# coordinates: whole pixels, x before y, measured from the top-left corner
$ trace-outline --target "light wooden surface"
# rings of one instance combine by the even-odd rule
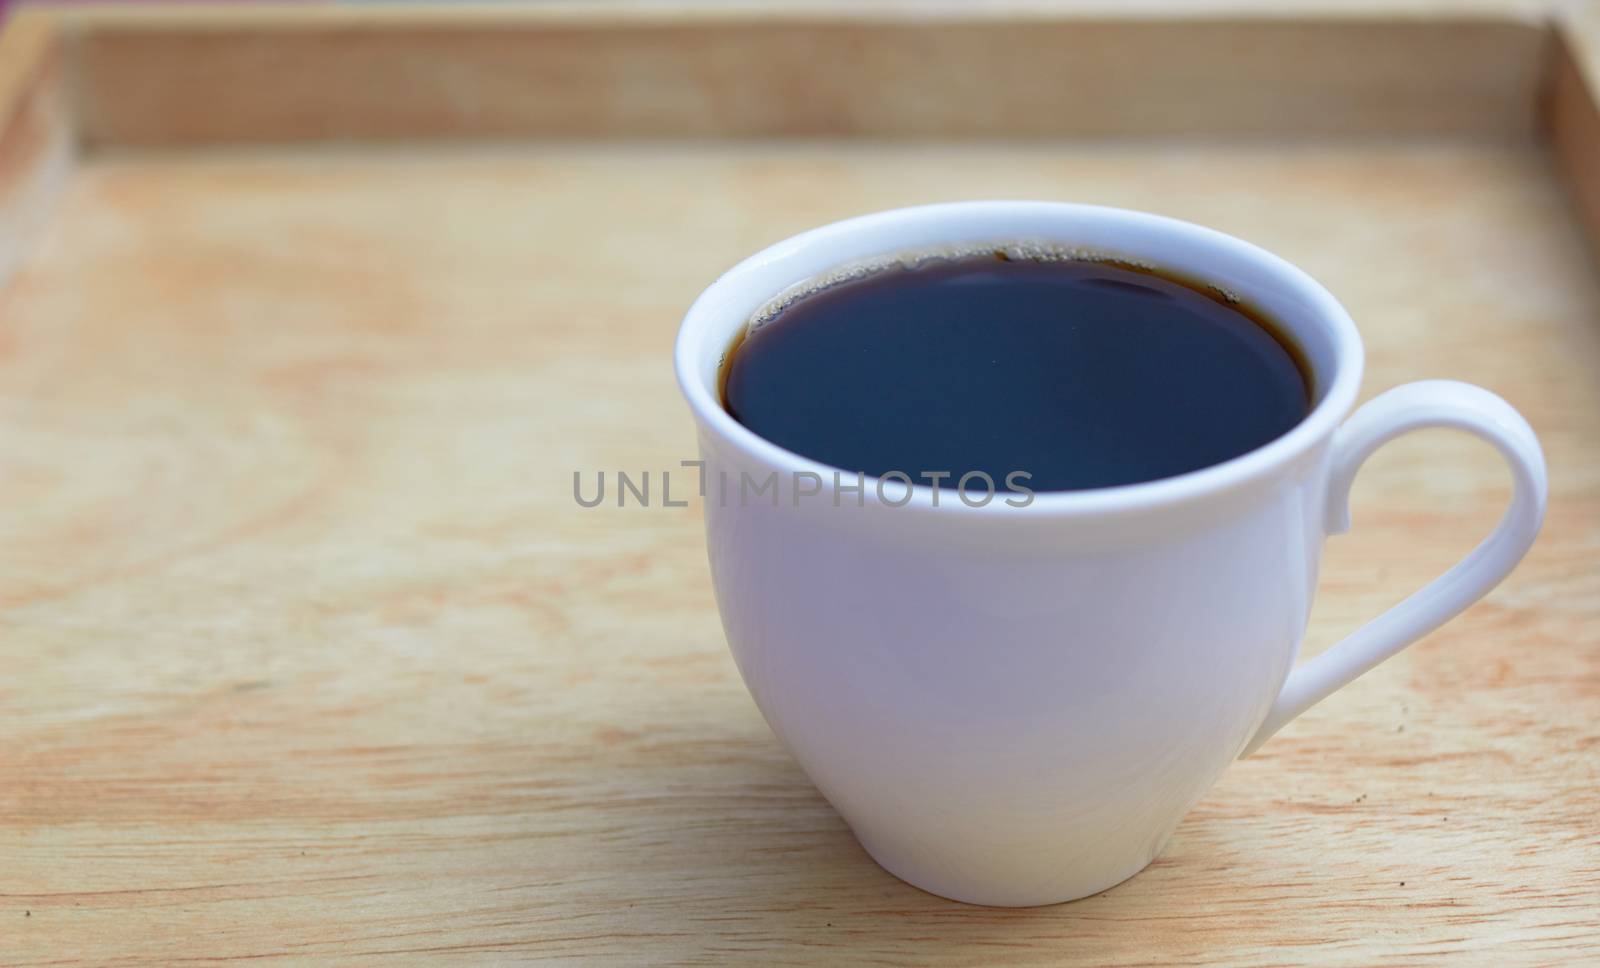
[[[64,71],[54,25],[48,17],[32,14],[17,17],[0,32],[0,284],[9,277],[24,256],[37,230],[47,221],[53,204],[67,180],[77,137],[63,81]]]
[[[1551,153],[1532,139],[1535,96],[1580,200],[1593,177],[1592,50],[1541,43],[1535,92],[1518,69],[1497,75],[1492,140],[1321,141],[673,142],[635,139],[512,146],[106,152],[15,153],[14,123],[0,142],[0,249],[27,256],[0,299],[0,965],[453,962],[875,964],[1583,964],[1600,957],[1600,277]],[[760,245],[830,218],[893,205],[971,197],[1065,198],[1155,210],[1212,225],[1265,245],[1313,272],[1353,311],[1368,344],[1367,395],[1411,378],[1454,377],[1488,385],[1524,410],[1548,449],[1552,505],[1543,537],[1513,578],[1465,615],[1318,707],[1223,777],[1148,871],[1100,896],[1052,908],[1011,911],[962,906],[918,892],[877,869],[772,737],[738,680],[714,612],[697,509],[580,509],[571,498],[572,471],[672,468],[695,444],[671,377],[669,349],[681,310],[716,273]],[[1509,489],[1496,457],[1466,438],[1431,432],[1386,447],[1357,479],[1354,533],[1331,541],[1306,651],[1315,652],[1446,567],[1492,527]],[[85,37],[157,33],[182,14],[71,13],[64,43],[0,41],[0,109],[47,102],[52,132],[106,107],[80,87]],[[71,181],[39,232],[11,232],[6,217],[33,210],[45,164]],[[1404,16],[1457,18],[1500,5],[1408,3]],[[397,20],[494,23],[501,14],[422,11]],[[1484,14],[1492,34],[1536,17],[1523,4]],[[375,15],[328,12],[345,30]]]
[[[952,138],[1173,133],[1219,136],[1308,134],[1528,136],[1547,42],[1546,21],[1521,4],[1435,3],[1426,17],[1409,8],[1312,6],[1293,16],[1243,13],[1231,6],[1170,5],[1166,16],[1120,15],[1103,3],[1064,18],[1059,5],[735,4],[436,9],[337,7],[312,13],[293,9],[129,11],[117,8],[63,13],[87,145],[159,145],[439,138],[869,135],[880,138]]]
[[[91,161],[0,308],[0,711],[0,964],[277,956],[342,964],[369,953],[571,960],[953,963],[1370,961],[1451,953],[1453,962],[1600,958],[1600,450],[1600,288],[1566,201],[1534,147],[973,147],[941,151],[834,143],[803,146],[595,146],[397,156],[265,154]],[[669,468],[695,448],[667,358],[678,316],[701,285],[745,252],[824,218],[910,202],[988,195],[1068,197],[1169,212],[1244,235],[1304,265],[1344,299],[1370,343],[1369,392],[1420,376],[1482,382],[1523,407],[1549,450],[1553,502],[1544,537],[1513,579],[1466,615],[1315,710],[1221,780],[1150,871],[1100,897],[1053,909],[1006,911],[964,907],[917,892],[875,868],[762,724],[727,655],[709,591],[699,516],[691,509],[578,509],[571,496],[572,470]],[[1489,529],[1507,493],[1503,471],[1483,447],[1445,434],[1410,437],[1379,453],[1357,484],[1355,533],[1332,543],[1309,645],[1315,650],[1441,570]]]

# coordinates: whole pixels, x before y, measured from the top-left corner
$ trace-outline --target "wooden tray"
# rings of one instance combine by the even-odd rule
[[[1600,278],[1583,232],[1600,224],[1600,19],[1592,2],[1560,21],[1537,4],[1484,1],[1377,6],[1079,7],[697,7],[62,9],[13,16],[0,50],[0,756],[0,963],[84,964],[264,960],[351,965],[373,959],[673,963],[1007,963],[1594,962],[1600,949]],[[982,910],[923,895],[876,868],[769,733],[738,679],[715,616],[697,510],[577,507],[573,471],[663,469],[694,453],[693,431],[670,376],[669,350],[682,309],[721,269],[765,243],[837,216],[931,200],[994,196],[1074,199],[1167,212],[1255,240],[1307,268],[1347,303],[1370,345],[1368,393],[1419,377],[1452,376],[1492,387],[1524,410],[1548,448],[1552,496],[1545,536],[1512,579],[1469,613],[1305,716],[1211,791],[1149,871],[1098,897],[1042,910]],[[1332,543],[1307,650],[1315,651],[1437,573],[1489,530],[1509,489],[1488,449],[1442,433],[1383,450],[1357,482],[1355,533]]]

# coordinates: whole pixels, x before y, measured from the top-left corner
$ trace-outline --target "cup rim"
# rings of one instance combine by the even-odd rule
[[[757,465],[787,474],[810,472],[828,481],[836,470],[854,476],[858,471],[836,468],[770,442],[734,419],[721,404],[716,390],[700,379],[702,336],[727,314],[724,297],[754,274],[829,245],[842,236],[925,220],[961,219],[982,213],[1071,219],[1092,217],[1122,220],[1200,246],[1214,248],[1257,264],[1302,299],[1330,329],[1334,348],[1333,369],[1321,399],[1294,428],[1263,445],[1219,463],[1166,478],[1106,487],[1066,491],[1036,491],[1031,502],[1018,508],[996,500],[977,507],[961,501],[934,501],[934,487],[914,483],[909,501],[893,507],[902,512],[927,511],[952,515],[1085,516],[1142,511],[1199,500],[1249,485],[1290,464],[1331,435],[1354,404],[1362,379],[1363,347],[1353,319],[1331,293],[1302,269],[1258,246],[1222,232],[1182,220],[1129,209],[1066,202],[989,200],[920,205],[871,213],[825,224],[769,245],[730,268],[700,294],[687,311],[676,338],[674,356],[678,385],[699,425]],[[882,256],[950,243],[935,232],[925,241],[885,251]],[[763,292],[744,317],[781,291]],[[801,282],[817,273],[805,273],[789,282]]]

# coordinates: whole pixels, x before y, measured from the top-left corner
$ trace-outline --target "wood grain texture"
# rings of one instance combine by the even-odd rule
[[[103,158],[83,164],[50,230],[0,298],[0,964],[481,962],[842,964],[1580,964],[1600,960],[1600,290],[1569,203],[1538,147],[1453,144],[1272,146],[1029,143],[930,148],[835,142],[690,146],[643,143],[395,153],[248,152]],[[1093,899],[1034,911],[973,908],[923,895],[876,868],[768,731],[739,681],[715,617],[698,510],[576,507],[572,471],[669,468],[694,452],[693,427],[674,389],[668,353],[681,310],[717,272],[757,247],[825,219],[907,203],[987,196],[1065,198],[1159,210],[1251,238],[1304,266],[1344,299],[1369,342],[1368,394],[1412,378],[1451,376],[1487,385],[1523,408],[1549,451],[1552,505],[1543,537],[1514,577],[1465,615],[1315,709],[1222,778],[1149,871]],[[1491,527],[1509,491],[1497,458],[1467,438],[1430,432],[1381,450],[1356,482],[1354,533],[1332,541],[1307,651],[1315,651],[1441,571]]]
[[[360,7],[306,13],[269,10],[143,12],[114,8],[64,15],[78,72],[83,137],[90,147],[279,142],[454,139],[868,135],[887,138],[959,138],[1192,133],[1220,136],[1307,134],[1530,136],[1548,27],[1527,5],[1439,4],[1426,16],[1408,8],[1338,12],[1333,4],[1291,15],[1170,6],[1166,19],[1100,4],[1075,9],[1031,4],[975,6],[875,4],[813,8],[806,4],[616,5],[475,9]]]

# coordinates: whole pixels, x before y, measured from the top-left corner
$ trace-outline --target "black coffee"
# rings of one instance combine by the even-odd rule
[[[724,406],[742,424],[785,449],[840,469],[878,475],[900,470],[918,483],[952,487],[966,471],[983,471],[999,486],[1015,470],[1033,491],[1060,491],[1128,484],[1173,476],[1226,461],[1275,439],[1302,420],[1311,408],[1308,381],[1294,351],[1264,318],[1220,294],[1151,271],[1107,262],[1022,259],[999,252],[889,267],[800,298],[761,323],[731,351],[723,372]],[[949,479],[926,478],[924,472],[949,473]]]

